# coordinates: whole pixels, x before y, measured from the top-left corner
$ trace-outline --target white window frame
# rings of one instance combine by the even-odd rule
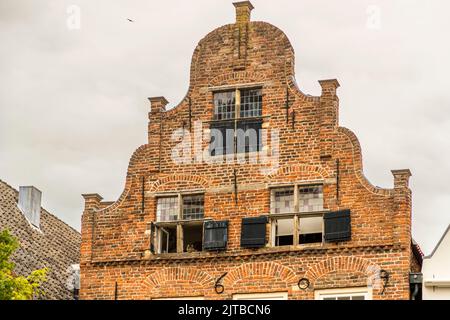
[[[204,300],[206,299],[202,296],[199,296],[195,297],[175,297],[161,298],[157,298],[151,300],[154,300],[186,300]]]
[[[358,287],[356,288],[347,288],[335,289],[315,290],[315,300],[324,300],[324,298],[334,298],[343,297],[364,296],[366,300],[373,300],[373,291],[371,287]]]
[[[288,292],[275,292],[273,293],[257,293],[251,294],[253,293],[247,294],[233,294],[232,300],[288,300]]]

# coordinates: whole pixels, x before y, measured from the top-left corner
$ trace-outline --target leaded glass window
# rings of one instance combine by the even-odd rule
[[[299,212],[304,212],[323,211],[323,187],[320,185],[316,186],[311,186],[299,187]]]
[[[179,211],[179,204],[178,197],[166,197],[164,198],[158,198],[157,205],[157,220],[158,222],[169,221],[174,221],[178,219]]]
[[[273,210],[271,211],[275,214],[289,213],[293,213],[294,211],[294,189],[293,187],[291,188],[286,188],[274,190],[274,197],[272,205]]]
[[[243,118],[254,117],[258,117],[262,116],[262,89],[251,89],[249,90],[241,90],[241,94],[240,117]]]
[[[231,91],[221,92],[214,93],[214,116],[210,127],[211,131],[210,152],[212,156],[240,153],[258,152],[262,150],[262,89],[236,89]]]
[[[219,120],[234,119],[235,117],[236,99],[236,95],[235,91],[230,91],[228,92],[220,92],[214,94],[214,103],[215,107],[214,112],[214,119]]]
[[[183,199],[183,220],[203,219],[204,215],[204,196],[202,195],[193,195],[191,196],[184,196]]]

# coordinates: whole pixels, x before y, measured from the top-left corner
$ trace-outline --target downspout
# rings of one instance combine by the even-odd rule
[[[411,300],[417,300],[418,295],[420,287],[423,281],[423,277],[422,273],[410,273],[409,276],[409,280],[410,286],[414,285],[414,290],[411,295]]]
[[[411,300],[416,300],[416,297],[419,291],[419,284],[416,283],[414,289],[413,293],[412,294]]]

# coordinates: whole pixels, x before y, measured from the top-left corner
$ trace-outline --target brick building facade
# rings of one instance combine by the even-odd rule
[[[410,299],[409,273],[418,266],[411,247],[411,192],[408,186],[410,170],[393,170],[394,189],[383,189],[373,186],[363,175],[361,148],[357,138],[350,130],[339,126],[338,80],[321,80],[322,93],[319,97],[301,93],[295,82],[293,48],[282,31],[268,23],[251,21],[252,4],[246,1],[236,3],[236,22],[217,28],[200,41],[192,57],[189,90],[182,102],[173,109],[166,110],[167,100],[162,97],[150,98],[151,110],[149,114],[148,143],[138,148],[130,159],[124,191],[116,202],[103,202],[99,194],[86,194],[82,225],[81,270],[81,299],[151,299],[174,298],[223,299],[262,298],[283,299]]]

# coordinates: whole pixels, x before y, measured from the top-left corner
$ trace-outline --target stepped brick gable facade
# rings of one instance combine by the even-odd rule
[[[251,2],[235,2],[236,21],[213,31],[201,40],[192,57],[189,89],[184,99],[174,108],[166,111],[167,101],[164,97],[149,98],[151,106],[148,129],[148,143],[138,148],[130,159],[124,191],[116,202],[103,202],[99,194],[86,194],[82,225],[80,299],[153,299],[176,298],[233,299],[258,297],[300,299],[410,299],[409,273],[415,262],[411,247],[411,192],[408,186],[410,170],[393,170],[394,187],[390,189],[375,188],[363,175],[361,147],[355,134],[339,125],[338,80],[321,80],[322,93],[319,97],[303,94],[296,84],[294,72],[294,51],[285,33],[268,23],[251,21]],[[223,141],[240,141],[240,132],[256,132],[256,143],[243,140],[244,151],[238,153],[238,148],[221,150]],[[212,138],[217,132],[225,134],[221,139]],[[215,140],[218,147],[215,152],[211,146]]]

